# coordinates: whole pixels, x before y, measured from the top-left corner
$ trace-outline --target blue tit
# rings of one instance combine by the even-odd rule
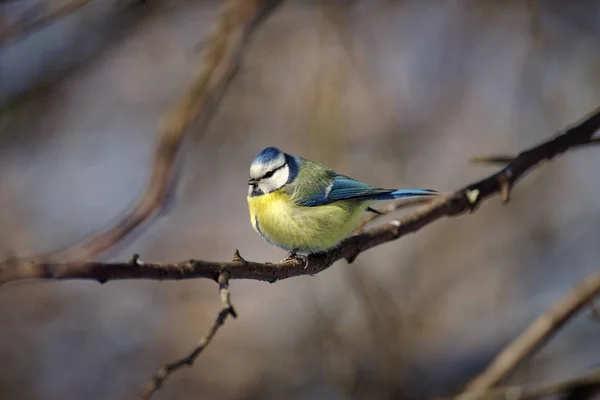
[[[317,253],[324,252],[336,246],[349,236],[361,221],[361,213],[367,210],[374,201],[434,195],[439,192],[425,189],[407,189],[399,190],[378,188],[337,173],[331,169],[318,163],[285,153],[274,147],[268,147],[261,151],[253,160],[250,167],[250,176],[247,201],[249,206],[250,219],[254,230],[270,243],[290,252],[290,256],[300,253]]]

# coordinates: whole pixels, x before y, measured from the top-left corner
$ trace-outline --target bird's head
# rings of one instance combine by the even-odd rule
[[[258,196],[272,192],[281,188],[294,179],[296,174],[297,166],[295,158],[285,153],[274,147],[267,147],[257,154],[250,166],[249,195],[250,197]]]

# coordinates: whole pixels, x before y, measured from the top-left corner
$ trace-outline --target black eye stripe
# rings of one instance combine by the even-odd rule
[[[277,171],[283,168],[287,165],[287,162],[272,170],[267,172],[262,176],[257,180],[260,180],[272,177]]]

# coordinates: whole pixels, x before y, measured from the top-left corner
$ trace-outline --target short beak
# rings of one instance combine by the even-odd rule
[[[257,184],[258,182],[258,180],[254,179],[250,179],[248,182],[249,185],[253,185],[253,186]]]

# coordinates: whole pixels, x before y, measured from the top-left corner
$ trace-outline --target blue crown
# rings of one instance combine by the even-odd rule
[[[278,148],[274,147],[267,147],[258,153],[254,159],[252,163],[268,164],[273,161],[277,158],[281,156],[282,152]]]

